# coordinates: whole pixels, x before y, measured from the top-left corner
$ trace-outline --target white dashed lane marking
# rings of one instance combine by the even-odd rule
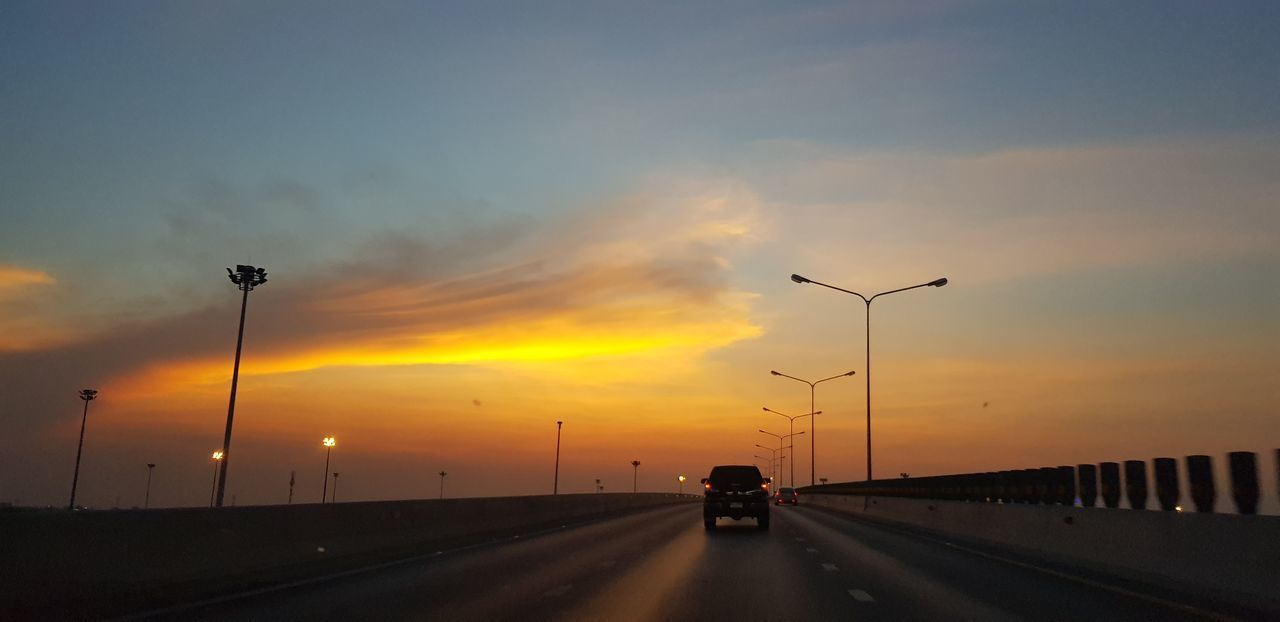
[[[810,547],[805,550],[810,553],[816,553],[819,551],[815,548]]]
[[[804,538],[800,537],[795,537],[795,540],[798,542],[803,542],[804,540]]]
[[[833,563],[822,563],[823,570],[831,572],[838,571],[838,567]]]
[[[854,599],[860,602],[875,602],[875,600],[868,592],[861,590],[852,589],[847,591]]]

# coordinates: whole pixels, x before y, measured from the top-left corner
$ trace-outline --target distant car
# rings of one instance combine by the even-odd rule
[[[769,480],[761,476],[759,469],[752,465],[724,465],[713,467],[709,477],[702,480],[705,489],[703,514],[705,529],[714,531],[718,517],[728,517],[737,520],[747,517],[756,518],[758,529],[765,530],[769,529]]]
[[[785,504],[798,505],[798,494],[793,487],[780,488],[774,497],[776,506]]]

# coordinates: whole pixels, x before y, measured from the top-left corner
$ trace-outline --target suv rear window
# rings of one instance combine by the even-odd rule
[[[736,484],[744,488],[758,488],[763,483],[763,479],[757,467],[749,466],[717,466],[712,469],[709,480],[712,485],[718,488],[726,488]]]

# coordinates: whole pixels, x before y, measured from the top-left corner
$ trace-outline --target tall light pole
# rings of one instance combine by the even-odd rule
[[[633,493],[636,493],[638,489],[637,487],[638,477],[638,467],[641,463],[637,460],[635,460],[631,463],[633,467]]]
[[[793,433],[785,435],[780,435],[760,429],[759,428],[758,432],[773,436],[779,439],[779,452],[781,453],[783,449],[783,441],[788,438],[805,434],[805,432]],[[783,467],[784,461],[780,456],[779,463],[779,477],[784,476]],[[793,464],[791,474],[794,481],[794,452],[793,454]],[[789,447],[793,449],[793,444]]]
[[[322,504],[324,504],[328,496],[327,486],[330,460],[331,451],[336,445],[336,438],[332,436],[327,436],[322,439],[322,444],[326,449],[326,458],[325,467],[321,477],[324,482],[322,489]]]
[[[211,460],[213,464],[213,477],[211,487],[210,508],[214,507],[215,494],[217,489],[217,485],[219,477],[219,464],[224,458],[224,453],[218,449],[211,453]]]
[[[555,460],[555,467],[553,485],[553,495],[558,495],[558,471],[560,451],[561,431],[563,421],[557,421],[557,436]]]
[[[827,381],[849,376],[853,376],[856,372],[852,371],[813,382],[779,372],[775,370],[770,370],[771,375],[783,377],[802,382],[809,385],[811,390],[811,404],[810,413],[815,413],[815,393],[816,385]],[[814,431],[816,428],[816,416],[811,421],[810,438],[811,436],[811,480],[810,485],[814,485],[814,479],[816,472],[816,434]]]
[[[288,493],[287,504],[291,505],[295,485],[296,471],[291,470]]]
[[[871,304],[877,297],[923,287],[942,287],[948,283],[948,279],[944,277],[925,283],[878,293],[868,298],[857,292],[812,280],[797,274],[792,274],[790,278],[793,282],[802,284],[811,283],[856,296],[863,300],[866,306],[866,408],[867,430],[867,481],[872,481],[871,410],[870,353],[870,314]]]
[[[781,450],[758,444],[754,446],[770,451],[769,474],[771,481],[776,475],[779,480],[780,479],[781,461],[785,456],[779,454]],[[775,471],[775,464],[779,465]]]
[[[144,509],[149,509],[149,495],[151,484],[153,471],[156,465],[155,463],[147,463],[148,470],[147,475],[146,491],[144,497]]]
[[[68,509],[75,510],[75,500],[78,481],[78,475],[81,459],[84,435],[87,422],[87,411],[90,401],[95,400],[99,391],[92,389],[82,389],[78,395],[84,402],[82,418],[82,422],[73,477],[73,481]]]
[[[223,456],[220,482],[217,489],[216,506],[222,508],[224,496],[229,450],[231,442],[234,411],[238,380],[238,372],[241,356],[248,292],[267,281],[265,268],[256,267],[249,265],[237,265],[234,273],[231,268],[227,268],[229,278],[243,293],[231,388],[228,412],[222,449]]]
[[[791,416],[769,408],[764,406],[762,410],[766,412],[772,413],[788,419],[790,423],[790,430],[794,436],[794,421],[797,419],[807,417],[813,417],[814,415],[821,414],[821,411],[807,413],[803,415]],[[794,487],[794,453],[791,472],[791,487]]]
[[[439,472],[440,480],[440,494],[439,498],[443,500],[444,486],[444,482],[447,472],[443,470]]]
[[[771,456],[761,456],[757,454],[753,454],[753,458],[767,461],[767,465],[765,470],[768,476],[772,477],[773,462],[774,458],[772,453],[776,450],[757,444],[756,446],[767,450],[771,452]]]
[[[336,503],[336,495],[338,487],[338,480],[340,473],[338,472],[333,472],[332,474],[334,483],[333,490],[331,497],[331,503]]]

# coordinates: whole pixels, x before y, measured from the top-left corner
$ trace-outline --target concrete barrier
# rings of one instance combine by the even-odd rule
[[[810,491],[802,497],[804,503],[859,517],[927,530],[953,539],[1003,547],[1023,555],[1042,558],[1153,585],[1187,591],[1198,596],[1280,615],[1280,517],[1269,516],[1123,510],[935,500],[820,493]]]
[[[196,600],[237,590],[251,589],[370,564],[628,511],[701,500],[699,496],[649,493],[633,494],[612,493],[544,496],[243,507],[85,512],[16,512],[0,514],[0,614],[0,618],[23,617],[51,618],[113,615]]]

